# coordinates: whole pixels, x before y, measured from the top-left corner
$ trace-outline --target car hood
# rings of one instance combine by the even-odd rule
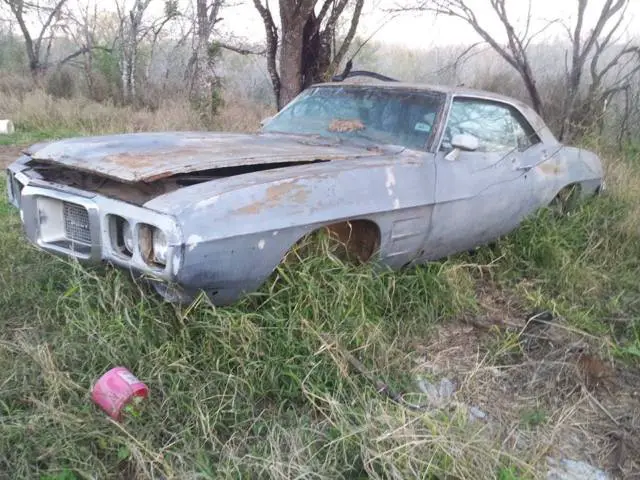
[[[166,133],[142,133],[73,138],[45,144],[34,145],[25,152],[34,160],[75,169],[129,183],[152,181],[178,174],[229,167],[275,163],[291,163],[350,159],[364,156],[369,157],[389,153],[388,149],[375,148],[356,145],[346,145],[338,140],[276,134],[243,134],[208,132],[170,132]]]

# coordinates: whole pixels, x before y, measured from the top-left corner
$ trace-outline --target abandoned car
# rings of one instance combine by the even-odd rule
[[[347,246],[356,245],[359,258],[397,269],[471,249],[512,231],[527,215],[549,204],[570,186],[582,197],[598,193],[604,184],[601,160],[592,152],[560,144],[539,116],[526,105],[501,95],[467,89],[410,84],[360,74],[308,88],[253,134],[202,132],[141,133],[69,139],[31,146],[8,169],[9,200],[19,209],[27,239],[42,250],[91,262],[107,262],[149,279],[165,300],[187,302],[203,290],[215,305],[229,304],[262,285],[294,245],[311,233],[329,226]]]

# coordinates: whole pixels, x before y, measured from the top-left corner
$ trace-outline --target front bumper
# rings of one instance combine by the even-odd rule
[[[58,255],[75,258],[82,262],[93,263],[106,262],[163,280],[174,281],[182,264],[183,243],[178,225],[173,217],[115,199],[65,186],[47,182],[18,163],[9,167],[7,171],[8,193],[10,202],[19,209],[24,231],[29,241],[41,249]],[[167,239],[168,249],[165,265],[158,265],[144,258],[140,244],[140,226],[151,225],[163,231]],[[114,244],[111,219],[114,215],[125,219],[132,227],[135,250],[129,255],[123,254]]]

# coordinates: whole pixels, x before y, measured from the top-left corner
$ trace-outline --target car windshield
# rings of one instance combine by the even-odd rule
[[[399,145],[414,149],[423,149],[429,140],[436,117],[445,100],[444,94],[431,91],[412,91],[395,88],[384,88],[357,86],[320,86],[307,89],[289,104],[263,127],[263,132],[316,135],[344,139],[362,140],[383,144]]]

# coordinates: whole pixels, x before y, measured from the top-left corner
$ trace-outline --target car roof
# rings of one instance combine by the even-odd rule
[[[355,85],[363,87],[415,90],[420,90],[433,92],[437,92],[449,95],[469,96],[487,99],[492,99],[509,103],[519,104],[523,103],[512,97],[488,91],[458,86],[450,86],[438,84],[432,84],[412,82],[388,81],[378,81],[367,78],[366,80],[357,80],[354,78],[349,78],[339,82],[328,82],[315,84],[312,86],[328,86]]]
[[[354,76],[341,81],[318,83],[311,86],[317,87],[338,87],[347,85],[352,86],[388,89],[410,90],[440,93],[449,96],[457,96],[474,98],[505,103],[511,105],[520,111],[545,143],[553,144],[559,143],[544,121],[533,108],[521,101],[509,96],[489,91],[465,87],[411,82],[391,81],[379,80],[368,77],[362,77]]]

